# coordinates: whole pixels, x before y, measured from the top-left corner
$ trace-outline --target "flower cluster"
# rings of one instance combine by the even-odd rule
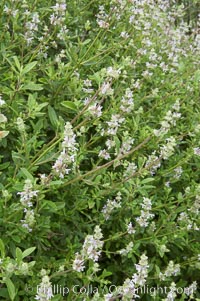
[[[166,160],[174,153],[174,149],[176,145],[176,141],[174,137],[168,137],[170,138],[166,138],[166,144],[162,145],[159,150],[157,154],[155,150],[151,155],[149,155],[145,164],[145,168],[150,170],[151,175],[153,175],[155,174],[157,169],[160,168],[161,164],[161,159]],[[177,171],[178,172],[180,177],[181,170],[179,169]]]
[[[197,281],[193,281],[195,282],[191,282],[193,283],[188,287],[187,288],[185,291],[185,294],[192,297],[194,293],[197,289]]]
[[[114,92],[112,88],[111,89],[111,85],[110,81],[106,80],[108,81],[103,82],[100,88],[100,90],[99,94],[103,96],[108,96],[113,95],[113,91]]]
[[[122,97],[121,102],[120,109],[123,111],[121,112],[127,113],[131,113],[131,112],[134,108],[133,92],[129,89],[131,88],[127,88],[125,92],[125,96]]]
[[[93,117],[97,117],[99,118],[102,114],[102,106],[97,102],[95,102],[95,103],[91,105],[88,107],[88,111]]]
[[[103,206],[102,211],[102,212],[104,216],[105,220],[108,220],[111,214],[111,213],[114,209],[122,207],[121,206],[121,194],[122,193],[118,192],[116,198],[113,200],[108,199],[105,205]]]
[[[126,169],[125,170],[123,174],[123,175],[125,178],[130,177],[135,173],[137,169],[137,165],[133,162],[124,161],[123,164]]]
[[[119,254],[122,255],[126,256],[127,255],[132,251],[134,245],[132,241],[125,247],[127,248],[124,248],[118,251]]]
[[[187,210],[194,214],[197,215],[200,213],[200,195],[196,195],[195,200],[191,208],[190,208]]]
[[[112,136],[116,135],[118,129],[120,125],[121,124],[123,123],[125,119],[118,114],[113,114],[111,117],[111,121],[108,121],[106,122],[108,126],[107,134]]]
[[[113,114],[111,117],[111,121],[107,121],[107,126],[108,126],[106,130],[104,129],[101,130],[101,135],[103,136],[105,135],[110,136],[106,141],[106,143],[107,149],[100,150],[99,153],[99,157],[101,157],[105,159],[106,160],[110,159],[110,154],[108,151],[114,147],[116,146],[116,142],[114,141],[114,137],[116,136],[118,129],[120,126],[125,120],[125,118],[121,117],[120,114]],[[124,137],[124,141],[122,147],[120,151],[123,153],[130,149],[131,146],[134,140],[135,139],[133,139],[129,137]],[[116,150],[115,154],[118,154],[118,151]]]
[[[14,8],[12,5],[10,8],[6,5],[4,6],[4,10],[3,10],[7,15],[11,15],[16,18],[16,17],[19,13],[19,10]]]
[[[55,174],[62,178],[71,171],[71,167],[70,169],[69,166],[75,166],[75,159],[77,148],[76,146],[77,144],[75,140],[77,138],[72,129],[72,126],[68,121],[65,125],[64,134],[64,138],[62,144],[62,150],[58,158],[52,168]]]
[[[47,301],[52,299],[51,298],[54,296],[53,293],[52,286],[50,281],[49,276],[46,275],[46,271],[42,270],[41,273],[42,275],[43,273],[42,281],[37,287],[37,295],[35,296],[35,300],[43,301]]]
[[[176,126],[176,121],[181,117],[181,113],[179,113],[180,107],[180,105],[179,100],[177,100],[172,107],[171,110],[169,110],[165,116],[163,121],[161,123],[161,128],[158,130],[154,130],[153,132],[155,136],[162,136],[168,133],[168,132],[172,126]]]
[[[25,207],[32,207],[33,205],[31,201],[34,197],[37,197],[39,191],[37,190],[33,190],[33,185],[31,180],[30,179],[26,179],[25,182],[25,184],[22,192],[19,192],[16,194],[20,195],[20,200],[21,204]]]
[[[55,26],[58,25],[62,25],[65,19],[66,9],[66,4],[65,0],[59,0],[55,5],[51,7],[53,10],[53,12],[50,17],[50,23]]]
[[[134,273],[131,279],[127,278],[124,282],[122,286],[120,286],[117,290],[118,293],[120,293],[120,297],[121,297],[123,301],[128,301],[135,300],[132,298],[139,298],[139,296],[137,294],[137,289],[140,285],[141,287],[145,285],[148,274],[148,267],[149,269],[148,261],[148,257],[144,254],[142,254],[138,264],[135,264],[135,265],[137,272],[138,273]],[[114,294],[112,293],[105,295],[105,300],[112,300],[113,297],[114,299]]]
[[[84,262],[84,261],[89,259],[93,261],[95,263],[97,262],[101,254],[101,250],[103,246],[103,241],[101,240],[103,237],[101,230],[102,229],[98,226],[96,226],[94,230],[94,235],[87,235],[84,242],[83,247],[80,254],[78,253],[76,253],[75,259],[73,263],[73,269],[78,272],[80,272],[84,270],[85,269]]]
[[[138,224],[142,227],[146,228],[149,224],[149,220],[153,218],[154,216],[154,214],[150,213],[151,211],[151,200],[148,198],[144,197],[143,200],[142,206],[143,210],[141,210],[141,214],[140,217],[137,217],[136,220]]]
[[[135,265],[137,272],[132,277],[133,281],[135,284],[136,285],[141,286],[145,285],[147,276],[148,276],[148,266],[149,268],[148,261],[148,257],[144,254],[140,257],[139,264],[135,264]]]
[[[34,226],[35,222],[35,218],[34,211],[26,208],[24,208],[24,212],[25,214],[24,219],[21,220],[22,226],[30,232],[32,232],[32,227]]]
[[[180,265],[178,264],[173,264],[175,263],[171,260],[170,262],[169,260],[169,263],[164,273],[160,272],[159,277],[161,280],[165,280],[168,277],[175,276],[179,274],[180,274]]]
[[[181,166],[180,166],[176,168],[175,167],[174,172],[175,172],[173,176],[175,179],[179,179],[181,176],[183,172],[183,170]]]
[[[127,233],[130,234],[134,234],[136,232],[132,224],[132,222],[129,222],[128,226],[127,224]]]
[[[105,29],[109,28],[109,17],[107,13],[106,14],[105,9],[103,5],[102,5],[100,6],[99,7],[99,11],[97,15],[96,14],[97,20],[97,24],[98,24],[100,28],[104,28]]]
[[[27,45],[30,45],[35,37],[37,32],[39,28],[38,27],[40,23],[39,14],[37,12],[31,13],[30,11],[26,10],[25,15],[26,13],[27,18],[31,19],[25,23],[25,32],[24,37],[27,43]]]
[[[128,301],[136,299],[134,298],[139,298],[139,295],[137,295],[137,289],[133,280],[134,279],[131,279],[127,278],[124,282],[122,286],[120,288],[122,299],[124,301]]]
[[[24,208],[25,217],[21,220],[22,226],[30,232],[32,231],[32,228],[35,223],[35,219],[34,212],[30,207],[33,207],[32,199],[36,197],[37,197],[39,191],[37,190],[33,190],[33,185],[30,179],[26,179],[28,180],[25,180],[24,190],[21,192],[16,193],[19,195],[20,195],[20,201],[22,205]]]
[[[160,169],[161,164],[159,155],[157,155],[155,149],[152,154],[148,156],[147,160],[145,164],[145,168],[150,170],[151,175],[154,175],[156,172],[159,167]]]
[[[119,69],[114,68],[111,66],[109,67],[108,67],[106,71],[108,78],[111,78],[118,79],[121,72],[121,70]]]
[[[174,153],[174,149],[176,145],[176,141],[174,137],[171,137],[166,139],[167,143],[165,145],[161,146],[160,151],[160,157],[161,157],[165,160],[166,160]]]
[[[163,299],[163,301],[174,301],[177,295],[176,292],[176,284],[173,282],[172,282],[169,288],[170,290],[167,294],[167,298]]]
[[[190,219],[190,216],[185,212],[181,212],[178,217],[177,221],[179,226],[183,229],[191,230],[192,229],[199,231],[200,228],[197,226],[196,222],[193,221],[192,218],[193,220],[192,215]],[[191,208],[192,210],[194,209],[192,208]],[[188,210],[190,210],[189,208]]]

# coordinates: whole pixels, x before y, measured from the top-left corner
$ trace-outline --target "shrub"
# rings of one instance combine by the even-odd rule
[[[200,189],[198,172],[200,151],[199,94],[200,71],[199,66],[199,32],[184,21],[187,9],[173,1],[137,0],[63,1],[10,1],[1,1],[1,28],[0,141],[1,152],[0,171],[1,203],[0,208],[1,233],[0,248],[1,253],[0,268],[2,277],[0,295],[3,300],[110,300],[170,300],[199,300],[200,296],[197,290],[200,275],[199,230]]]

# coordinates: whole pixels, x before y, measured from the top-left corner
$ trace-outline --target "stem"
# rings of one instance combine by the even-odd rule
[[[117,157],[111,161],[103,165],[99,166],[98,166],[95,168],[82,175],[80,175],[77,177],[65,183],[60,186],[61,188],[64,187],[68,186],[68,185],[76,182],[83,179],[84,178],[100,170],[107,168],[111,166],[116,162],[123,159],[124,158],[130,155],[144,146],[151,138],[151,136],[148,136],[146,139],[137,146],[127,153],[123,155]]]

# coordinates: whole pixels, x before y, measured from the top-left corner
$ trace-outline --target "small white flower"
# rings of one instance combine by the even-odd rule
[[[74,254],[76,255],[73,263],[73,270],[77,271],[78,272],[82,272],[85,268],[84,264],[84,260],[83,256],[78,253]]]
[[[56,161],[52,167],[53,170],[55,174],[59,176],[60,178],[64,178],[65,175],[68,175],[71,170],[72,169],[68,167],[70,166],[75,167],[75,158],[77,150],[76,136],[73,131],[70,122],[67,122],[65,125],[64,132],[64,136],[62,144],[62,150],[59,156]]]
[[[103,206],[102,211],[102,212],[104,216],[105,220],[108,220],[111,214],[114,209],[122,207],[121,206],[121,202],[115,199],[113,200],[108,199],[105,205]]]
[[[102,106],[101,106],[97,103],[92,104],[94,105],[89,106],[88,110],[92,116],[100,117],[102,114]]]
[[[0,107],[4,105],[5,103],[5,102],[2,98],[0,93]]]
[[[109,160],[111,158],[109,153],[104,149],[105,150],[100,150],[99,154],[97,155],[100,157],[104,158],[105,160]]]
[[[118,69],[119,70],[112,68],[114,67],[108,67],[107,70],[107,76],[110,77],[117,79],[119,76],[119,74],[122,72]]]
[[[101,87],[100,90],[100,94],[103,95],[108,96],[113,94],[113,89],[111,88],[111,84],[108,82],[104,82]]]
[[[128,234],[134,234],[136,232],[133,227],[132,223],[130,222],[127,227],[127,230]]]
[[[198,156],[200,156],[200,148],[198,147],[194,148],[193,147],[194,154]]]
[[[37,287],[37,293],[35,297],[35,300],[44,301],[52,300],[50,299],[54,296],[53,293],[52,286],[48,276],[46,275],[42,277],[42,282]]]

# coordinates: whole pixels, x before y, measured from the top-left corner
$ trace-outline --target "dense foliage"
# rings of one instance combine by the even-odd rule
[[[87,0],[59,1],[32,0],[28,1],[9,0],[0,2],[0,57],[1,61],[0,106],[0,227],[1,231],[0,248],[0,299],[14,301],[45,300],[108,300],[200,300],[198,289],[200,274],[200,237],[199,233],[200,189],[199,177],[200,157],[200,40],[198,12],[193,9],[191,14],[186,2],[164,0]],[[193,7],[198,7],[198,1],[194,1]]]

